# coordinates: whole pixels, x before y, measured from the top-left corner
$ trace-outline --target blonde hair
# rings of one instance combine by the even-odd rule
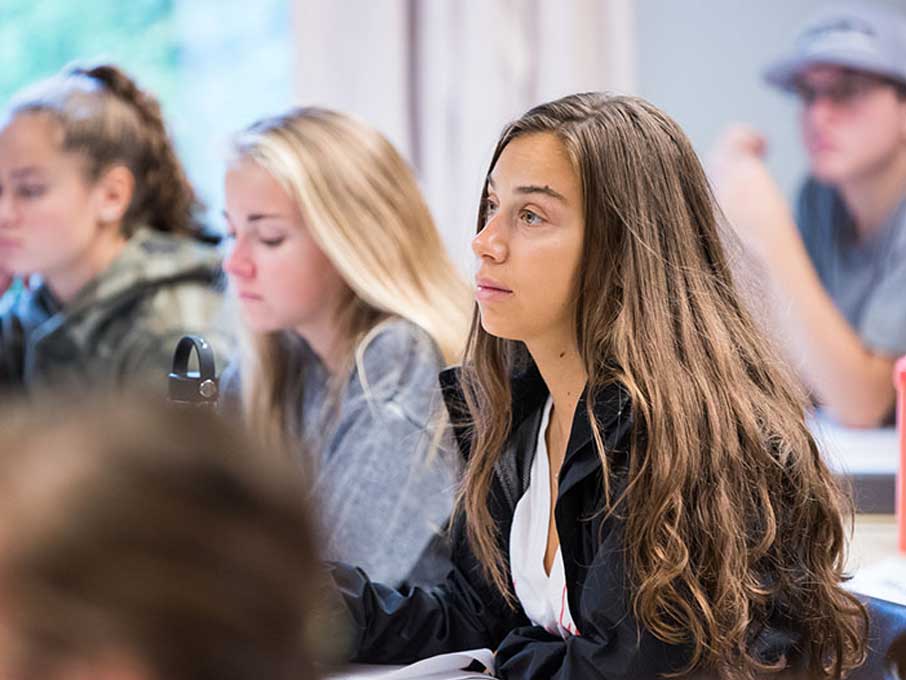
[[[358,345],[381,320],[398,316],[420,327],[434,340],[446,363],[457,363],[465,344],[471,308],[469,290],[451,262],[409,166],[385,137],[363,122],[344,114],[319,108],[297,108],[279,116],[258,121],[235,137],[234,148],[237,157],[254,161],[278,181],[298,205],[311,236],[348,285],[348,295],[337,314],[337,322],[350,346],[346,347],[351,365],[364,350]],[[284,403],[286,345],[284,333],[246,334],[241,365],[243,408],[251,424],[275,443],[285,443]]]

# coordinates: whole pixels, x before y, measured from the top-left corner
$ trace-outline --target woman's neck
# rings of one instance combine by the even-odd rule
[[[41,273],[47,285],[61,304],[66,305],[73,301],[83,289],[87,285],[107,269],[120,254],[128,242],[119,225],[110,225],[100,234],[95,242],[91,244],[87,250],[79,254],[70,261],[57,268]]]
[[[576,407],[587,382],[587,373],[574,341],[567,337],[553,338],[525,343],[549,390],[553,403],[553,409],[551,417],[551,425],[558,432],[564,434],[567,440],[572,427],[572,422]]]
[[[330,376],[335,377],[347,367],[349,352],[353,350],[350,340],[335,323],[324,323],[307,325],[296,329],[306,342],[324,366]]]

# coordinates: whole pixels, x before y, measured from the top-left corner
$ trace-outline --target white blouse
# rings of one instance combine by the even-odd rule
[[[578,635],[569,607],[562,554],[558,546],[549,575],[545,570],[544,561],[547,547],[551,508],[549,468],[549,461],[545,435],[550,419],[553,403],[550,396],[544,408],[528,487],[516,505],[510,537],[510,559],[515,593],[532,624],[541,626],[551,633],[565,639],[567,635]]]

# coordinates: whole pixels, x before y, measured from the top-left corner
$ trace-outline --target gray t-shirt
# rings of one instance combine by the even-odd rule
[[[316,505],[324,545],[324,557],[362,567],[373,580],[390,584],[434,585],[442,581],[450,567],[449,549],[441,533],[452,511],[459,463],[450,432],[435,443],[435,427],[446,424],[438,379],[444,361],[431,337],[416,325],[401,319],[391,319],[377,326],[359,348],[357,364],[336,399],[331,400],[327,370],[305,341],[295,334],[286,337],[289,363],[283,368],[289,377],[283,399],[292,435],[303,443],[302,450],[312,457],[307,466],[313,474]],[[234,364],[223,374],[222,385],[226,408],[236,407],[240,378]]]
[[[885,224],[867,239],[860,240],[853,222],[838,191],[809,178],[800,190],[797,214],[797,223],[807,251],[823,285],[838,308],[869,349],[892,358],[906,354],[906,196]]]

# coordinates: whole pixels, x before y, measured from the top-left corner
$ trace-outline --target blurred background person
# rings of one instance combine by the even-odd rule
[[[222,277],[219,250],[205,241],[194,213],[199,206],[170,140],[157,101],[113,65],[84,69],[75,66],[15,96],[0,126],[0,271],[22,277],[40,276],[35,288],[22,290],[0,321],[0,387],[28,389],[66,384],[115,386],[149,381],[163,386],[177,340],[186,333],[202,334],[223,357],[231,344],[220,319]]]
[[[265,455],[214,414],[197,410],[175,411],[154,400],[96,401],[75,405],[71,400],[40,404],[41,408],[6,410],[0,426],[0,677],[21,680],[258,680],[302,680],[319,677],[314,663],[324,649],[320,641],[330,638],[322,615],[322,567],[297,466]]]
[[[727,130],[714,151],[712,168],[719,200],[731,224],[763,273],[774,311],[771,317],[790,357],[818,403],[839,423],[859,427],[879,426],[892,419],[895,392],[891,377],[895,359],[906,351],[906,189],[906,15],[893,9],[862,2],[821,10],[800,30],[793,51],[764,72],[767,82],[799,97],[801,105],[801,133],[810,164],[809,174],[799,192],[794,213],[764,163],[767,141],[754,129],[740,124]]]
[[[471,294],[451,263],[409,167],[391,144],[373,128],[349,116],[318,108],[303,108],[257,122],[236,137],[235,156],[225,175],[226,219],[231,248],[224,265],[238,300],[245,333],[241,357],[223,379],[227,397],[238,401],[249,425],[269,446],[293,449],[311,470],[327,541],[327,556],[361,565],[390,583],[431,583],[449,570],[448,549],[438,532],[451,513],[457,468],[444,445],[438,372],[446,365],[457,362],[465,345]]]

